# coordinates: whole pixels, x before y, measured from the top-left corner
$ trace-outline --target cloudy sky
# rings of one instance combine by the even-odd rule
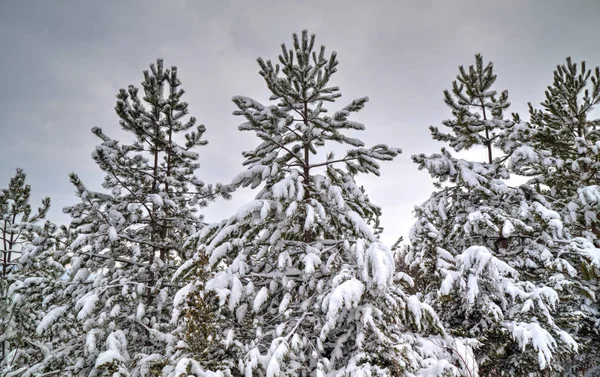
[[[540,103],[544,89],[552,80],[552,69],[568,55],[594,66],[600,65],[598,45],[600,2],[596,0],[411,1],[357,0],[147,1],[0,1],[0,83],[0,186],[5,186],[17,166],[26,169],[37,205],[41,196],[51,196],[54,204],[49,219],[63,223],[69,220],[60,209],[77,201],[67,175],[74,170],[90,188],[99,188],[103,176],[89,155],[97,142],[89,130],[96,125],[118,138],[122,135],[113,110],[117,89],[141,82],[143,70],[158,57],[164,58],[166,65],[177,65],[191,113],[207,126],[208,147],[200,150],[204,167],[197,174],[207,182],[229,182],[241,169],[241,151],[255,147],[254,136],[236,131],[241,120],[232,115],[232,95],[249,95],[264,103],[269,98],[255,61],[258,56],[276,59],[281,42],[291,42],[291,34],[306,28],[317,35],[317,43],[338,52],[340,66],[333,83],[341,87],[343,96],[337,106],[342,107],[356,97],[369,96],[371,101],[358,119],[367,125],[362,137],[368,144],[384,142],[402,148],[404,152],[395,162],[385,164],[381,178],[363,180],[373,200],[384,208],[385,239],[390,241],[407,232],[412,220],[412,207],[426,200],[432,189],[431,180],[410,161],[411,154],[436,152],[442,145],[429,139],[428,125],[438,125],[450,115],[442,100],[442,90],[450,86],[460,64],[469,65],[478,51],[495,63],[499,90],[508,89],[514,110],[526,116],[526,102]],[[228,216],[253,193],[243,190],[229,202],[218,202],[206,211],[209,221]],[[469,156],[484,159],[484,151],[472,151]]]

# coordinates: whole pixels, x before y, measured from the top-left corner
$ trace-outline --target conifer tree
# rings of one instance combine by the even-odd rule
[[[301,35],[294,34],[292,48],[283,45],[278,65],[259,58],[260,73],[271,92],[272,105],[264,105],[250,98],[239,96],[232,98],[238,109],[233,114],[246,118],[239,130],[253,132],[260,140],[255,149],[243,153],[245,170],[232,183],[238,187],[260,188],[255,199],[243,206],[229,219],[201,230],[195,240],[199,248],[196,258],[206,256],[213,275],[206,284],[205,291],[213,294],[220,304],[212,358],[220,362],[213,368],[229,376],[411,376],[420,373],[458,375],[459,370],[446,360],[438,360],[435,347],[418,334],[440,331],[432,309],[404,291],[411,281],[408,275],[395,273],[392,251],[377,238],[372,227],[380,210],[354,181],[358,174],[380,174],[379,161],[390,161],[400,153],[399,149],[381,144],[366,148],[363,142],[347,135],[349,131],[364,131],[364,125],[350,119],[351,115],[363,109],[368,99],[361,98],[328,116],[326,104],[335,102],[341,95],[338,88],[329,83],[338,66],[336,53],[326,56],[324,47],[315,48],[315,36],[303,31]],[[349,147],[345,154],[339,157],[323,152],[332,141]],[[202,364],[186,359],[178,366],[180,371],[196,370],[201,376]]]
[[[142,95],[134,85],[119,91],[115,108],[122,128],[133,136],[131,144],[123,144],[109,137],[99,128],[92,128],[93,133],[102,141],[91,155],[105,175],[103,185],[106,193],[89,190],[74,173],[70,175],[80,202],[64,209],[72,218],[71,226],[77,231],[77,239],[70,245],[71,269],[66,288],[52,300],[50,310],[37,329],[51,351],[43,362],[30,370],[31,375],[60,371],[63,376],[148,376],[159,372],[175,350],[178,328],[171,322],[175,294],[181,287],[171,283],[171,275],[193,253],[184,245],[187,238],[204,226],[198,210],[219,194],[228,195],[227,187],[206,185],[194,175],[199,166],[197,148],[207,143],[202,137],[206,127],[196,124],[195,117],[188,117],[188,104],[182,100],[183,93],[176,66],[166,70],[159,59],[144,75]]]
[[[583,347],[575,360],[566,360],[565,365],[569,368],[562,375],[582,375],[586,369],[599,364],[600,310],[598,303],[600,268],[600,253],[599,202],[600,194],[599,177],[600,119],[593,118],[592,110],[600,101],[600,69],[588,70],[584,61],[578,64],[567,58],[566,64],[558,65],[554,73],[554,81],[547,89],[540,110],[529,104],[530,121],[521,123],[512,129],[507,130],[503,147],[511,155],[509,167],[517,174],[529,177],[529,184],[564,220],[565,226],[562,230],[565,239],[569,241],[563,248],[563,263],[550,278],[557,279],[567,276],[577,279],[570,284],[563,283],[565,296],[560,305],[561,310],[572,314],[563,325],[569,327]]]
[[[20,375],[26,366],[39,360],[43,355],[44,350],[35,339],[35,328],[43,316],[42,302],[46,295],[52,294],[50,287],[54,287],[54,282],[63,272],[62,266],[56,262],[54,249],[58,228],[49,222],[42,226],[37,224],[46,216],[50,206],[50,198],[43,198],[41,207],[33,214],[30,202],[31,187],[26,182],[26,175],[22,169],[17,169],[16,175],[10,180],[8,188],[0,190],[0,246],[2,253],[0,283],[0,376]]]
[[[479,344],[477,355],[480,376],[523,376],[544,375],[548,369],[560,369],[560,360],[570,357],[570,353],[577,350],[578,345],[566,323],[572,319],[572,312],[560,304],[570,296],[562,287],[578,284],[577,277],[555,274],[568,266],[564,253],[575,247],[566,240],[560,215],[551,209],[551,205],[529,185],[511,187],[504,182],[511,177],[505,163],[511,154],[497,154],[496,147],[506,144],[505,135],[519,126],[517,116],[512,120],[504,119],[503,114],[509,106],[508,93],[494,90],[495,76],[492,63],[484,64],[481,54],[475,56],[475,65],[465,69],[461,66],[452,91],[444,91],[444,100],[453,112],[453,119],[442,122],[451,131],[446,134],[431,126],[432,138],[446,142],[457,152],[473,147],[483,148],[488,156],[483,162],[469,161],[454,156],[444,148],[440,154],[413,156],[413,160],[436,180],[436,190],[425,203],[415,208],[417,220],[411,231],[411,247],[406,251],[405,262],[416,275],[417,285],[429,303],[438,311],[444,324],[454,336],[475,339]]]
[[[0,190],[0,213],[1,217],[0,229],[2,252],[2,278],[7,276],[13,261],[20,252],[20,248],[23,243],[31,240],[32,236],[30,224],[34,224],[45,217],[50,207],[50,198],[47,197],[42,200],[42,205],[33,216],[31,206],[29,202],[31,191],[30,185],[26,184],[26,174],[22,169],[18,168],[14,177],[10,180],[8,188]]]

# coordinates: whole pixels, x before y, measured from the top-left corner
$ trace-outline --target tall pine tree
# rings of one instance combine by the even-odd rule
[[[562,375],[582,375],[586,369],[598,365],[600,358],[599,352],[600,308],[598,304],[600,269],[600,216],[600,188],[598,184],[600,163],[600,119],[593,118],[593,109],[600,101],[600,68],[586,69],[585,61],[578,64],[567,58],[565,64],[556,66],[553,84],[548,87],[540,110],[529,104],[530,121],[521,123],[506,133],[503,148],[511,154],[510,167],[515,173],[529,178],[528,185],[564,219],[565,226],[562,230],[566,243],[561,254],[563,263],[550,278],[561,281],[565,297],[561,302],[561,310],[572,314],[563,325],[569,328],[584,347],[575,360],[566,360],[565,365],[569,368]],[[572,281],[566,284],[564,277],[570,277]]]
[[[255,133],[261,142],[254,149],[243,153],[245,170],[233,181],[237,187],[260,188],[254,200],[241,207],[230,219],[203,229],[196,238],[199,249],[198,257],[206,256],[214,276],[206,282],[205,290],[214,294],[221,307],[217,317],[213,357],[220,362],[214,368],[234,376],[410,376],[420,373],[458,375],[459,370],[445,360],[438,360],[436,354],[443,352],[418,334],[439,331],[435,314],[415,296],[408,295],[405,290],[411,281],[407,275],[395,273],[392,251],[377,238],[372,226],[381,209],[373,204],[354,180],[358,174],[380,174],[379,161],[390,161],[400,153],[399,149],[381,144],[366,148],[363,142],[347,135],[349,131],[363,131],[363,124],[350,120],[350,115],[362,110],[368,99],[360,98],[329,116],[325,104],[335,102],[341,95],[338,88],[329,83],[338,66],[337,53],[326,56],[324,47],[315,48],[315,37],[304,30],[301,35],[294,34],[292,48],[283,45],[278,65],[259,58],[260,73],[271,92],[272,105],[264,105],[250,98],[238,96],[232,100],[239,109],[233,113],[246,119],[238,129]],[[345,145],[350,149],[340,157],[322,151],[333,142]],[[202,364],[186,359],[178,366],[181,371],[202,370]]]
[[[50,207],[50,198],[47,197],[42,200],[42,206],[32,216],[32,209],[29,203],[31,193],[31,189],[30,185],[26,184],[26,174],[22,169],[18,168],[15,176],[11,179],[7,188],[0,191],[0,214],[1,218],[0,229],[0,239],[2,250],[2,259],[0,260],[2,268],[1,272],[3,278],[7,276],[11,268],[13,261],[17,258],[21,251],[21,245],[26,242],[31,241],[32,234],[30,225],[34,224],[45,217]]]
[[[0,278],[0,376],[13,376],[20,375],[26,367],[39,361],[46,350],[36,340],[35,329],[44,314],[43,309],[43,300],[54,292],[56,279],[63,273],[63,266],[57,262],[56,247],[60,239],[57,227],[49,221],[40,226],[39,222],[44,219],[50,207],[50,198],[43,198],[41,207],[33,213],[30,203],[31,187],[26,182],[26,173],[21,169],[17,169],[16,175],[11,179],[7,188],[0,191],[0,247],[2,251]]]
[[[199,166],[197,147],[207,144],[202,138],[206,127],[196,124],[195,117],[188,117],[188,104],[182,100],[183,93],[176,66],[166,70],[159,59],[144,75],[142,95],[134,85],[119,91],[115,109],[123,129],[131,134],[134,139],[130,144],[122,144],[106,135],[99,127],[91,130],[101,141],[91,156],[105,174],[103,187],[107,192],[96,192],[88,189],[74,173],[70,176],[81,202],[64,210],[73,217],[71,225],[79,235],[70,246],[72,255],[70,276],[65,289],[53,299],[50,310],[37,329],[51,351],[43,362],[30,370],[31,375],[60,371],[63,376],[147,376],[159,371],[176,349],[177,327],[171,322],[175,293],[181,288],[171,282],[172,273],[193,254],[185,245],[185,241],[203,226],[202,218],[198,211],[219,194],[229,195],[226,187],[206,185],[194,175]]]
[[[571,311],[565,311],[561,303],[569,297],[563,286],[578,283],[575,276],[560,276],[555,273],[568,266],[564,254],[571,246],[566,239],[559,214],[551,209],[551,205],[529,185],[511,187],[505,181],[511,177],[504,163],[512,155],[499,152],[495,147],[506,144],[505,136],[521,124],[503,118],[503,113],[510,105],[506,91],[499,93],[493,88],[496,80],[492,63],[485,64],[481,55],[476,55],[475,64],[467,69],[461,68],[451,91],[444,91],[444,101],[453,112],[453,119],[442,122],[450,131],[445,134],[431,126],[432,138],[448,143],[457,152],[474,147],[484,150],[487,158],[480,162],[457,158],[444,148],[440,154],[413,156],[413,160],[436,180],[436,190],[425,203],[415,208],[417,220],[411,231],[412,247],[407,250],[404,261],[417,276],[418,288],[425,294],[425,300],[437,310],[444,324],[454,336],[474,339],[480,344],[477,354],[480,376],[523,376],[544,375],[548,369],[560,369],[560,362],[578,348],[573,333],[565,323],[573,319]]]

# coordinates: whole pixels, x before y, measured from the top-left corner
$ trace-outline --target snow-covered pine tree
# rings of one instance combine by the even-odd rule
[[[64,289],[64,280],[60,278],[65,274],[64,262],[68,260],[65,246],[68,239],[68,230],[64,227],[59,227],[47,220],[44,226],[29,226],[30,230],[35,232],[35,236],[29,241],[23,244],[19,258],[14,262],[13,267],[8,277],[10,284],[8,291],[9,317],[12,321],[3,335],[12,336],[13,346],[4,363],[0,368],[0,377],[13,377],[25,375],[27,370],[45,358],[50,350],[41,342],[36,330],[47,313],[48,307],[47,303],[54,298],[56,294]]]
[[[22,244],[31,240],[32,235],[27,225],[36,223],[45,217],[50,207],[50,198],[47,197],[42,200],[42,205],[33,216],[31,206],[29,203],[31,193],[31,189],[30,185],[26,184],[26,175],[23,169],[17,168],[15,176],[9,180],[8,188],[0,190],[0,229],[2,253],[2,260],[0,260],[2,268],[1,272],[3,278],[7,276],[11,268],[12,263],[20,254]]]
[[[359,173],[379,175],[379,161],[391,161],[401,150],[383,145],[365,147],[362,141],[348,136],[347,132],[364,130],[364,125],[351,120],[350,115],[361,110],[369,99],[361,97],[328,117],[325,103],[332,103],[341,96],[338,88],[329,84],[338,64],[336,53],[326,56],[324,47],[315,49],[315,36],[303,31],[300,36],[294,33],[292,49],[283,45],[278,65],[259,58],[260,73],[271,92],[272,105],[264,105],[250,98],[238,96],[232,99],[239,109],[233,113],[247,119],[238,129],[255,133],[260,142],[255,149],[243,153],[247,169],[234,180],[234,186],[261,188],[254,200],[241,207],[232,218],[199,231],[196,241],[200,249],[197,258],[206,255],[214,272],[206,285],[206,292],[213,292],[221,307],[218,315],[213,354],[221,374],[240,376],[412,376],[421,372],[427,375],[458,375],[458,369],[445,360],[438,360],[435,354],[443,352],[417,334],[439,331],[435,313],[415,297],[404,292],[411,280],[408,275],[395,273],[392,253],[374,234],[370,222],[381,211],[357,185],[355,178]],[[321,151],[332,142],[348,145],[349,149],[341,158]],[[195,375],[201,375],[201,364],[186,359],[179,367],[180,372],[196,370]]]
[[[91,156],[105,174],[103,186],[107,192],[96,192],[88,189],[74,173],[70,176],[81,202],[64,210],[73,217],[71,225],[78,233],[77,240],[70,245],[72,257],[67,288],[51,300],[51,309],[37,329],[50,351],[44,361],[29,371],[31,375],[60,371],[62,376],[147,376],[159,372],[175,350],[179,330],[172,321],[175,294],[180,287],[171,283],[172,273],[194,253],[183,245],[190,235],[194,234],[204,225],[198,210],[218,195],[228,195],[227,187],[206,185],[194,175],[199,166],[197,148],[207,143],[202,137],[206,127],[196,124],[195,117],[188,117],[188,104],[182,100],[183,92],[176,67],[165,69],[160,59],[144,73],[143,96],[134,85],[120,91],[115,109],[122,128],[134,137],[132,144],[122,144],[106,135],[100,128],[93,128],[92,132],[102,140]]]
[[[569,327],[584,347],[575,360],[568,360],[565,365],[569,368],[562,375],[580,376],[584,374],[586,369],[600,364],[600,307],[598,303],[600,268],[600,216],[600,129],[600,119],[593,117],[593,109],[600,101],[600,70],[597,66],[593,71],[586,68],[585,61],[578,64],[567,58],[566,64],[558,65],[554,73],[554,81],[547,89],[540,110],[529,104],[530,121],[521,123],[508,131],[502,146],[511,155],[509,167],[517,174],[530,177],[528,185],[556,211],[565,222],[565,227],[562,231],[569,244],[565,245],[562,253],[563,264],[551,278],[562,281],[561,274],[578,279],[569,285],[561,282],[568,296],[560,302],[560,309],[572,314],[563,325]]]
[[[470,161],[456,157],[444,148],[439,155],[413,155],[413,160],[436,180],[436,190],[424,204],[415,207],[417,220],[409,235],[412,245],[407,251],[404,260],[409,269],[416,275],[417,289],[423,292],[425,301],[433,306],[452,335],[476,340],[479,344],[477,355],[480,376],[529,376],[542,375],[550,368],[559,368],[559,360],[569,357],[578,346],[565,325],[571,314],[558,304],[569,295],[561,288],[566,284],[577,284],[574,276],[561,277],[555,273],[566,262],[562,254],[567,251],[559,215],[548,208],[549,203],[529,186],[511,187],[505,181],[511,177],[504,163],[509,155],[494,155],[496,146],[504,143],[505,131],[515,127],[515,121],[504,119],[503,114],[510,104],[506,90],[500,93],[493,89],[496,79],[492,63],[485,64],[481,55],[476,55],[475,64],[467,69],[461,68],[451,91],[444,91],[444,102],[452,110],[453,118],[443,122],[450,132],[444,133],[431,126],[432,138],[448,143],[457,153],[475,146],[485,150],[487,157],[484,162]]]
[[[62,266],[55,261],[54,249],[57,233],[57,227],[48,221],[44,226],[36,224],[45,217],[50,206],[50,198],[43,198],[41,207],[33,214],[30,202],[31,187],[26,182],[26,175],[22,169],[17,169],[16,175],[11,179],[7,188],[0,191],[0,246],[2,253],[0,283],[0,376],[18,376],[26,366],[40,360],[43,356],[44,349],[36,342],[35,328],[43,316],[42,303],[45,295],[52,294],[48,289],[63,272]]]

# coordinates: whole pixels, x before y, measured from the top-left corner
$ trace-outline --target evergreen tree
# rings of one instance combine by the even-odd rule
[[[405,263],[416,275],[418,289],[422,291],[426,301],[438,311],[444,324],[454,336],[475,339],[479,344],[477,356],[480,376],[526,376],[541,375],[550,368],[560,368],[559,361],[578,348],[567,323],[574,312],[559,304],[570,297],[563,287],[577,284],[577,277],[558,274],[569,265],[564,254],[575,247],[566,240],[560,215],[551,209],[551,205],[529,185],[511,187],[504,182],[511,177],[505,163],[511,154],[494,155],[497,146],[506,144],[505,135],[519,126],[517,117],[513,120],[504,119],[503,114],[509,106],[508,93],[494,90],[495,76],[492,63],[484,64],[482,56],[476,54],[474,67],[461,68],[451,91],[444,91],[444,100],[453,112],[453,119],[442,122],[451,131],[446,134],[431,126],[433,139],[447,142],[457,152],[474,147],[484,148],[488,154],[485,162],[468,161],[454,156],[444,148],[440,154],[412,156],[421,169],[426,169],[436,181],[436,190],[424,204],[415,208],[417,220],[410,234],[412,246],[405,254]]]
[[[359,173],[380,175],[379,161],[390,161],[400,153],[399,149],[380,144],[367,148],[361,140],[347,136],[347,132],[365,130],[363,124],[350,120],[350,115],[362,110],[368,99],[361,97],[328,117],[325,103],[332,103],[341,96],[337,87],[331,86],[330,81],[338,66],[336,53],[326,56],[324,47],[315,49],[315,37],[304,30],[300,36],[294,34],[292,49],[283,44],[278,64],[258,58],[260,73],[271,92],[272,105],[264,105],[250,98],[238,96],[232,99],[238,108],[234,113],[247,119],[238,129],[255,133],[260,142],[255,149],[243,153],[245,170],[232,183],[238,187],[261,188],[254,200],[243,206],[229,219],[201,230],[195,240],[200,248],[196,258],[206,257],[213,274],[204,289],[213,294],[220,307],[214,336],[213,359],[220,362],[212,368],[233,376],[410,376],[420,373],[427,375],[458,375],[460,370],[447,361],[436,359],[443,351],[418,334],[441,331],[432,309],[404,291],[411,281],[408,275],[395,273],[392,251],[380,242],[372,227],[380,210],[357,184],[355,178]],[[348,145],[349,150],[341,157],[323,153],[324,147],[332,142]],[[202,365],[189,359],[179,364],[180,377],[194,370],[201,376]]]
[[[22,169],[17,169],[16,175],[11,179],[8,188],[0,191],[0,243],[2,251],[0,286],[0,376],[8,376],[19,375],[25,367],[43,357],[44,349],[36,342],[35,328],[43,315],[42,304],[44,297],[53,293],[48,289],[61,274],[63,270],[62,266],[55,261],[54,247],[57,235],[57,227],[48,221],[44,226],[37,225],[46,215],[50,206],[50,198],[43,198],[41,207],[33,214],[30,202],[31,187],[26,182],[26,175]]]
[[[26,242],[31,241],[32,236],[31,225],[34,224],[45,217],[50,207],[50,198],[43,198],[42,205],[33,216],[31,206],[29,202],[31,191],[30,185],[26,184],[26,174],[22,169],[18,168],[14,177],[10,180],[8,188],[0,190],[0,231],[2,246],[2,278],[8,276],[13,261],[21,251],[21,245]]]
[[[132,144],[122,144],[106,135],[100,128],[92,128],[93,133],[102,141],[91,155],[105,175],[103,187],[108,192],[96,192],[88,189],[75,174],[71,174],[71,181],[81,202],[64,210],[73,217],[71,225],[77,232],[77,239],[70,245],[71,269],[66,288],[51,300],[50,310],[36,330],[44,338],[49,352],[44,361],[29,371],[31,375],[61,371],[62,376],[148,376],[159,372],[175,350],[179,329],[171,322],[175,294],[181,287],[171,283],[171,275],[192,254],[184,242],[204,225],[198,210],[219,194],[228,195],[227,187],[206,185],[194,175],[199,166],[196,148],[206,144],[202,137],[206,127],[196,124],[195,117],[188,117],[188,104],[182,100],[183,92],[176,67],[164,69],[161,59],[144,71],[143,96],[134,85],[119,91],[115,108],[122,128],[134,137]]]
[[[592,117],[593,107],[600,102],[600,70],[597,66],[593,71],[586,68],[585,62],[578,64],[567,58],[565,65],[558,65],[554,73],[554,83],[547,88],[541,110],[529,105],[531,121],[522,123],[507,132],[503,147],[511,155],[510,166],[515,173],[529,177],[529,184],[539,196],[545,199],[566,223],[562,233],[569,242],[563,248],[564,265],[557,269],[553,278],[558,280],[563,275],[576,278],[571,284],[563,284],[566,297],[561,300],[561,310],[572,314],[563,325],[569,327],[584,347],[577,358],[566,362],[572,376],[582,375],[585,369],[599,364],[600,321],[598,301],[600,269],[600,250],[599,205],[600,189],[598,185],[600,161],[599,157],[600,137],[600,120]]]

